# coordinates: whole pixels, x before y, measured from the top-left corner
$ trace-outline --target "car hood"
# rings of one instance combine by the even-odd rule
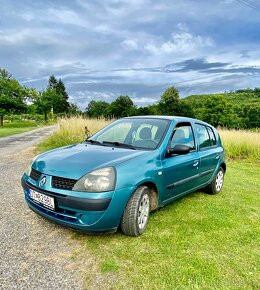
[[[38,156],[32,166],[35,169],[47,175],[59,176],[67,178],[78,179],[87,173],[98,168],[114,166],[118,164],[141,155],[149,154],[149,151],[144,151],[121,148],[100,146],[91,144],[81,143],[52,150]]]

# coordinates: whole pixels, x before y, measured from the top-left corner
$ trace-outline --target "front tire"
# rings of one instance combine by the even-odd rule
[[[221,167],[220,167],[216,175],[209,186],[208,185],[207,192],[210,194],[216,194],[220,192],[223,186],[224,180],[224,176],[225,172],[223,168]]]
[[[150,210],[150,195],[149,188],[145,186],[138,187],[129,200],[124,211],[123,216],[121,222],[121,227],[122,231],[125,235],[132,236],[138,236],[142,234],[145,230],[147,226],[149,218]]]

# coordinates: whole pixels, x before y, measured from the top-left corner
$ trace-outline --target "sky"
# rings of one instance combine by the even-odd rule
[[[165,90],[172,85],[178,88],[181,98],[192,94],[215,93],[245,88],[260,87],[260,0],[124,0],[43,0],[16,0],[0,0],[0,67],[6,69],[25,86],[43,90],[47,85],[49,76],[53,74],[62,79],[70,96],[69,101],[76,104],[83,110],[91,100],[100,100],[111,102],[120,95],[129,95],[137,106],[144,106],[158,101]]]

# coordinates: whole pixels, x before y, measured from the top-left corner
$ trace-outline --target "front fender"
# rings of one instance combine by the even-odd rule
[[[156,150],[151,152],[151,154],[147,155],[143,155],[138,158],[133,159],[123,163],[116,166],[117,174],[117,181],[116,190],[118,190],[131,187],[136,189],[140,185],[149,182],[153,183],[157,187],[159,198],[163,187],[162,164],[159,152],[160,151]]]

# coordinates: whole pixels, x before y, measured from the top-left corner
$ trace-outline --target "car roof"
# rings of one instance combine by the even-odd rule
[[[126,117],[124,118],[131,119],[139,118],[146,119],[163,119],[172,121],[183,122],[187,122],[187,121],[191,122],[195,122],[207,125],[211,127],[213,127],[213,126],[203,121],[196,119],[187,117],[179,116],[174,116],[156,115],[146,115],[142,116],[136,116]]]

